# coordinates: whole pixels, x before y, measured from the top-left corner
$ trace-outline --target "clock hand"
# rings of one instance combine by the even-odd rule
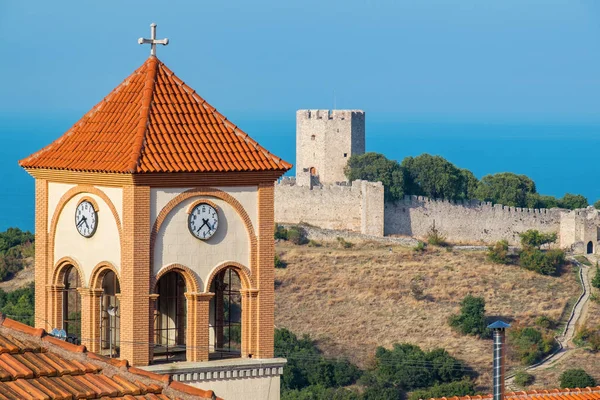
[[[77,223],[76,227],[78,228],[85,220],[85,218],[83,218]]]
[[[205,219],[203,219],[203,223],[196,231],[198,234],[199,232],[203,227],[203,226],[207,224],[207,220]]]

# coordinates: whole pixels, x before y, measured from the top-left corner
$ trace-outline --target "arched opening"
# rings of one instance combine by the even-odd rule
[[[64,281],[63,308],[62,312],[63,320],[63,328],[65,331],[67,336],[67,340],[74,343],[80,343],[81,335],[81,296],[78,290],[81,286],[81,279],[77,269],[71,265],[67,267],[64,276]]]
[[[156,285],[156,293],[159,295],[156,301],[154,324],[154,362],[186,361],[186,321],[187,307],[185,295],[186,289],[185,281],[182,275],[176,271],[172,271],[167,273],[159,279]]]
[[[210,338],[211,358],[224,358],[241,357],[241,352],[242,314],[241,281],[240,277],[234,268],[227,267],[216,275],[211,284],[210,291],[216,295],[211,299],[210,310],[210,320],[209,324]]]
[[[116,275],[113,271],[109,270],[104,275],[102,281],[102,288],[103,292],[101,298],[100,311],[100,342],[101,354],[111,357],[118,357],[120,353],[120,306],[119,301],[120,287],[118,279]]]
[[[587,245],[587,254],[593,254],[593,242],[591,241],[589,241]]]

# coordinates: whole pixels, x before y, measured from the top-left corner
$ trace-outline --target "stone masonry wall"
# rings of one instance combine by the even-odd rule
[[[476,242],[491,243],[505,238],[512,246],[520,243],[518,234],[529,229],[536,229],[542,232],[560,232],[561,215],[566,211],[559,209],[533,209],[510,207],[478,201],[462,202],[457,203],[440,200],[431,200],[426,197],[418,196],[406,196],[404,200],[394,203],[385,203],[385,235],[402,235],[418,237],[425,237],[434,222],[439,231],[453,242],[461,242],[472,243]]]
[[[308,187],[296,185],[295,178],[286,178],[275,186],[275,222],[296,224],[301,222],[327,229],[345,230],[383,237],[384,226],[383,187],[382,183],[374,183],[357,180],[348,185],[332,185]]]

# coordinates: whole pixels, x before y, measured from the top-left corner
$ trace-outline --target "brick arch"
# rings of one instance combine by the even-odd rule
[[[213,281],[217,274],[224,270],[228,268],[232,268],[237,273],[240,278],[242,285],[242,289],[249,289],[254,287],[250,270],[245,266],[239,263],[235,262],[224,262],[213,268],[207,279],[205,289],[205,293],[209,293],[210,287]]]
[[[106,272],[111,271],[114,273],[120,284],[120,277],[118,272],[115,266],[111,263],[107,261],[104,261],[97,264],[92,270],[90,279],[89,284],[89,288],[94,290],[98,290],[102,289],[102,281]]]
[[[112,214],[116,223],[119,236],[119,241],[121,249],[123,248],[122,241],[123,237],[122,230],[121,221],[114,205],[108,196],[102,191],[91,185],[78,185],[66,191],[60,199],[54,212],[51,220],[49,234],[49,259],[52,260],[54,256],[56,229],[60,216],[65,206],[72,198],[81,193],[89,193],[98,196],[106,203]],[[98,205],[94,200],[94,204]]]
[[[250,261],[251,267],[256,265],[256,259],[257,239],[253,225],[247,213],[239,201],[229,194],[221,190],[209,186],[204,188],[196,188],[190,189],[178,195],[168,202],[160,211],[152,227],[150,238],[150,266],[151,276],[153,273],[155,245],[158,234],[166,218],[174,208],[183,202],[191,198],[199,196],[209,196],[221,199],[229,204],[238,214],[242,220],[246,228],[250,245]]]
[[[64,285],[64,278],[66,271],[68,267],[73,266],[77,271],[79,275],[82,287],[87,287],[85,276],[80,266],[75,260],[70,257],[63,257],[58,260],[54,266],[52,274],[52,284],[56,286]]]
[[[156,291],[156,285],[162,276],[163,276],[169,272],[179,272],[183,276],[186,283],[186,292],[197,293],[200,291],[201,284],[193,271],[189,268],[181,264],[174,263],[162,268],[155,276],[151,278],[151,284],[152,292],[155,293]]]

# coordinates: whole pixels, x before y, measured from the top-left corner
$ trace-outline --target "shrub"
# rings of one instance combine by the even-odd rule
[[[540,315],[542,316],[537,317],[535,321],[536,325],[542,328],[547,329],[553,329],[556,325],[556,321],[555,321],[548,317],[544,315]]]
[[[539,249],[542,245],[547,244],[554,243],[557,239],[557,233],[542,233],[537,230],[532,229],[520,234],[519,235],[521,239],[521,243],[524,248],[534,247]]]
[[[34,322],[34,285],[32,284],[27,287],[9,292],[5,292],[0,289],[0,312],[7,315],[11,318],[28,325],[33,326]]]
[[[588,347],[592,352],[596,352],[600,351],[600,331],[598,328],[594,330],[586,327],[581,327],[576,333],[574,340],[575,344],[581,347]]]
[[[413,392],[409,395],[408,400],[413,400],[437,398],[445,397],[448,398],[455,396],[460,396],[475,395],[475,387],[473,382],[469,379],[462,379],[464,380],[441,384],[437,384],[427,389],[417,390]]]
[[[5,231],[0,233],[0,254],[3,254],[11,248],[15,247],[22,244],[34,242],[34,235],[27,231],[23,231],[18,228],[9,228]]]
[[[514,378],[514,382],[518,385],[522,387],[528,386],[532,384],[534,382],[535,378],[534,376],[524,371],[519,371],[515,374]]]
[[[427,242],[432,245],[441,246],[447,246],[446,237],[436,228],[435,224],[435,220],[434,222],[427,233],[426,238],[427,236]]]
[[[595,275],[591,282],[592,286],[596,288],[600,289],[600,268],[596,262],[596,268]]]
[[[281,400],[314,400],[319,399],[342,400],[360,400],[361,396],[357,393],[345,388],[327,388],[322,385],[311,385],[299,390],[288,390],[281,393]]]
[[[426,245],[424,242],[420,241],[418,241],[417,246],[416,244],[413,248],[413,251],[418,252],[424,252],[426,249]]]
[[[316,241],[311,239],[310,241],[309,239],[308,246],[311,247],[320,247],[322,246],[321,243],[320,243]]]
[[[561,388],[579,388],[594,387],[596,383],[593,377],[590,376],[585,370],[581,369],[568,369],[563,372],[560,377],[560,384]]]
[[[593,206],[594,206],[595,209],[600,209],[600,200],[599,200],[595,202]]]
[[[479,336],[483,338],[487,338],[490,337],[490,331],[487,327],[485,315],[485,300],[480,297],[475,297],[471,295],[467,295],[462,301],[460,314],[451,316],[449,319],[449,324],[463,334]]]
[[[518,360],[524,365],[531,365],[541,360],[553,350],[556,343],[550,335],[544,335],[537,329],[530,327],[524,327],[522,328],[514,328],[509,331],[509,345],[513,358]]]
[[[424,351],[416,345],[408,344],[394,344],[392,349],[388,350],[382,347],[377,348],[375,356],[375,368],[363,376],[362,383],[366,386],[373,386],[382,385],[386,387],[390,385],[399,390],[409,391],[429,387],[436,384],[458,381],[471,374],[467,367],[459,360],[451,356],[443,349],[435,349],[429,352]]]
[[[410,288],[412,296],[417,300],[421,300],[425,298],[424,294],[424,290],[418,282],[418,281],[413,280],[410,284]]]
[[[307,243],[308,241],[306,237],[306,233],[304,229],[302,227],[298,226],[293,226],[288,229],[287,236],[287,240],[297,245],[302,245]]]
[[[312,385],[319,385],[325,388],[346,386],[355,382],[360,376],[361,372],[356,366],[345,360],[331,360],[325,359],[313,341],[306,335],[300,338],[286,329],[275,329],[275,355],[288,358],[288,362],[284,368],[284,373],[281,380],[282,390],[302,389]]]
[[[531,247],[530,247],[523,250],[519,255],[520,265],[526,269],[534,271],[543,275],[555,276],[560,274],[561,268],[565,262],[565,255],[563,251],[558,249],[554,250],[544,251]]]
[[[274,239],[284,240],[288,240],[288,231],[285,227],[281,225],[275,224]]]
[[[502,240],[497,242],[492,246],[488,247],[487,257],[491,262],[499,264],[508,264],[512,261],[509,255],[509,245],[506,240]]]
[[[275,268],[279,268],[281,269],[286,268],[287,264],[282,260],[281,259],[278,254],[275,254],[274,260],[274,264]]]
[[[338,244],[343,248],[349,248],[353,247],[353,243],[347,241],[342,237],[337,237]]]

